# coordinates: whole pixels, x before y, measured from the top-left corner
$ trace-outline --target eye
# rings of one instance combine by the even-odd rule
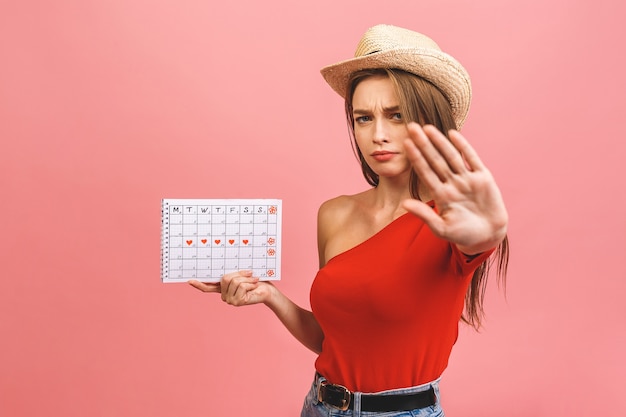
[[[367,122],[371,120],[370,116],[358,116],[360,117],[356,117],[355,120],[358,123],[363,123]]]
[[[392,119],[395,120],[401,120],[403,119],[401,113],[392,113],[391,116]]]

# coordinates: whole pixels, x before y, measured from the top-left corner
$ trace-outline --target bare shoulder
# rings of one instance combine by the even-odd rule
[[[342,195],[324,202],[320,207],[318,213],[318,220],[319,226],[324,227],[343,226],[350,219],[354,219],[357,215],[362,214],[362,210],[368,195],[368,190],[354,195]]]
[[[349,225],[357,219],[363,199],[363,193],[354,195],[344,195],[336,197],[325,202],[320,207],[318,213],[317,235],[318,239],[318,248],[320,259],[320,267],[324,265],[329,258],[337,252],[341,251],[338,246],[342,247],[348,244],[343,242],[347,230],[355,229]]]
[[[347,216],[354,210],[355,202],[355,196],[342,195],[326,201],[320,206],[318,213],[318,221],[328,222],[329,221]]]

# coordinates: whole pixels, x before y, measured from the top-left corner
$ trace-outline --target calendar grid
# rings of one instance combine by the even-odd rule
[[[277,199],[249,200],[181,199],[163,199],[162,204],[162,282],[185,282],[192,279],[208,282],[218,282],[225,273],[241,270],[252,270],[254,275],[263,280],[280,280],[280,260],[282,201]]]

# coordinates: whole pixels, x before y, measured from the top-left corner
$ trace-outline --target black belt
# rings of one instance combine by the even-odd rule
[[[378,394],[373,395],[369,394],[361,394],[361,411],[383,412],[390,411],[405,411],[419,409],[431,406],[436,404],[436,396],[432,386],[427,390],[415,393],[386,395]],[[318,400],[328,405],[343,411],[354,409],[354,397],[353,393],[343,386],[339,385],[331,384],[326,381],[321,381],[318,386]]]

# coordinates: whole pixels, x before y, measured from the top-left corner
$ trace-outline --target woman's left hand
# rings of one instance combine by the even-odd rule
[[[508,216],[500,191],[491,173],[484,165],[477,154],[460,132],[452,129],[449,133],[449,139],[431,124],[423,127],[411,122],[408,127],[410,137],[404,143],[408,157],[420,181],[420,187],[426,188],[435,204],[436,211],[426,204],[418,200],[410,199],[404,201],[403,205],[405,209],[422,219],[437,236],[456,244],[463,253],[470,255],[479,253],[494,248],[504,239],[507,230]]]

